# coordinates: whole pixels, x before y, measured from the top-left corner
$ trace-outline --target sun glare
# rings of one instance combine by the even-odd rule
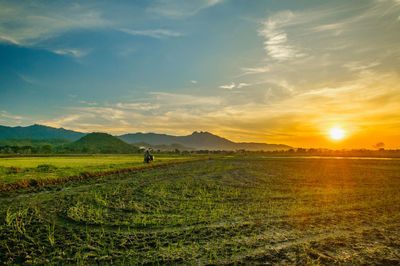
[[[342,128],[338,127],[335,127],[330,129],[329,133],[332,139],[337,140],[339,140],[343,138],[345,134],[345,132]]]

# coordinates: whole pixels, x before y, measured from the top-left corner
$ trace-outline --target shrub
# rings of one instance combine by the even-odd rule
[[[58,168],[50,164],[41,164],[37,166],[36,169],[39,172],[49,172],[53,171],[57,169]]]
[[[23,169],[16,167],[9,167],[6,172],[8,174],[14,174],[19,172]]]

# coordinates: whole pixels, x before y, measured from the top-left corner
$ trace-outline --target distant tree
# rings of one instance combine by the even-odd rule
[[[25,146],[21,147],[21,153],[26,154],[31,154],[31,148],[33,147],[29,146]]]
[[[41,146],[39,150],[40,150],[40,153],[46,154],[50,154],[52,152],[52,148],[51,145],[45,145]]]
[[[383,142],[379,142],[374,145],[372,146],[375,148],[379,150],[382,149],[384,149],[385,145]]]

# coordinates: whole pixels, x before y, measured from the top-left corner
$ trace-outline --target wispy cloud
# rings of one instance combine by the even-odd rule
[[[160,0],[147,9],[147,12],[155,14],[155,15],[165,17],[171,19],[181,19],[186,17],[195,15],[202,10],[209,8],[223,2],[223,0],[193,0],[189,1],[183,0],[172,0],[168,1]]]
[[[193,106],[198,105],[198,107],[207,108],[209,104],[210,105],[217,105],[221,104],[222,100],[220,97],[214,96],[203,96],[187,94],[170,93],[162,92],[150,92],[150,96],[151,95],[155,96],[155,101],[161,104],[175,105],[173,106],[180,105],[189,105]]]
[[[0,117],[5,118],[11,119],[20,120],[24,119],[24,117],[17,115],[10,114],[10,113],[4,110],[0,111]]]
[[[57,54],[64,55],[68,55],[76,57],[82,57],[86,55],[89,52],[77,49],[56,49],[51,51]]]
[[[120,102],[115,104],[115,107],[122,109],[132,110],[145,111],[155,110],[160,108],[160,105],[158,104],[150,103],[146,102],[132,103],[124,103]]]
[[[293,45],[289,44],[287,33],[284,31],[283,26],[292,20],[294,16],[293,12],[289,11],[282,11],[270,17],[262,23],[262,27],[259,29],[258,34],[265,38],[264,44],[264,48],[269,56],[274,59],[281,60],[287,60],[293,58],[304,56],[304,53],[302,53]]]
[[[152,92],[147,98],[98,106],[90,106],[67,108],[69,114],[49,122],[49,124],[86,131],[103,131],[115,134],[142,131],[146,132],[150,131],[174,134],[187,134],[195,130],[207,130],[236,140],[251,139],[255,141],[272,142],[277,143],[281,142],[297,146],[303,145],[320,146],[330,145],[323,135],[333,124],[339,124],[346,128],[349,134],[356,134],[368,130],[374,130],[378,124],[388,123],[392,125],[392,130],[387,129],[388,135],[400,129],[400,117],[397,113],[400,99],[398,92],[398,83],[399,77],[397,73],[383,74],[365,70],[361,75],[338,86],[324,87],[305,92],[294,93],[289,97],[283,98],[267,103],[250,101],[245,98],[233,105],[229,96],[230,92],[220,96],[206,96],[159,92]],[[376,138],[370,136],[371,145],[377,142],[378,137],[382,137],[382,133],[375,133]],[[386,117],[384,121],[378,117]]]
[[[34,78],[24,75],[20,73],[18,73],[18,76],[25,82],[31,84],[37,84],[40,82]]]
[[[376,67],[377,66],[381,65],[381,63],[379,62],[374,62],[368,63],[356,61],[357,62],[349,62],[343,65],[343,66],[351,71],[360,71]]]
[[[67,126],[73,122],[77,121],[85,117],[92,117],[93,119],[93,116],[89,114],[73,114],[71,115],[67,115],[48,122],[45,122],[43,123],[50,126],[59,127]]]
[[[19,115],[14,114],[9,112],[5,110],[1,110],[0,113],[0,121],[1,125],[5,125],[14,126],[17,124],[18,125],[22,125],[22,124],[32,120],[27,117],[26,117]]]
[[[182,34],[178,32],[169,30],[162,29],[142,30],[135,30],[123,28],[121,28],[120,31],[124,32],[131,35],[137,35],[146,36],[159,39],[170,37],[178,37],[182,36]]]
[[[73,3],[66,1],[54,1],[50,3],[39,1],[4,1],[0,2],[0,43],[7,43],[27,47],[35,47],[53,52],[62,55],[69,55],[75,57],[83,57],[89,52],[76,46],[70,46],[68,42],[64,43],[53,42],[52,40],[72,31],[90,30],[94,31],[99,29],[106,30],[114,29],[131,35],[144,36],[159,39],[184,36],[181,32],[164,28],[137,29],[134,22],[139,19],[142,25],[151,24],[152,17],[148,13],[154,14],[163,18],[184,18],[188,16],[194,15],[201,10],[214,6],[223,0],[201,0],[187,1],[175,0],[169,1],[157,0],[149,3],[145,9],[147,12],[139,7],[135,7],[138,11],[139,17],[128,21],[123,17],[116,17],[113,11],[108,10],[106,4],[102,3],[94,5],[87,2]],[[116,7],[120,9],[125,8],[125,4],[121,4]],[[122,53],[133,51],[125,49]],[[127,5],[130,9],[135,5]]]
[[[91,106],[95,106],[99,104],[98,103],[94,101],[95,102],[88,102],[84,100],[80,100],[79,103]]]
[[[245,67],[240,69],[243,71],[242,75],[247,75],[254,74],[265,73],[271,70],[270,69],[268,66],[263,66],[265,67]]]
[[[236,85],[233,81],[231,84],[223,85],[219,86],[219,88],[226,89],[231,89],[235,88]]]
[[[239,76],[261,73],[264,75],[254,75],[252,84],[265,84],[265,88],[269,87],[271,83],[275,84],[277,80],[285,80],[288,86],[278,86],[283,89],[290,87],[290,91],[305,91],[317,89],[321,87],[329,87],[332,83],[343,82],[347,79],[352,79],[360,72],[372,69],[392,69],[399,55],[398,45],[400,41],[399,37],[390,33],[396,31],[398,27],[394,22],[400,11],[400,6],[395,4],[392,0],[366,1],[361,5],[345,4],[318,6],[308,9],[289,11],[281,11],[273,13],[263,20],[258,30],[258,34],[264,38],[263,46],[268,55],[258,62],[255,67],[241,68],[242,72]],[[268,60],[268,67],[258,69],[264,64]],[[375,42],[370,39],[371,33],[375,36]]]
[[[64,3],[61,7],[58,3],[44,4],[37,2],[14,1],[12,2],[4,2],[0,3],[0,33],[1,39],[6,40],[14,44],[26,46],[34,45],[43,40],[56,36],[61,33],[65,32],[72,29],[79,29],[103,27],[111,23],[102,17],[101,13],[88,7],[79,6],[78,8],[72,4]],[[13,25],[11,28],[9,25]]]
[[[242,82],[238,84],[237,87],[238,89],[239,87],[239,89],[244,87],[251,86],[251,84]]]
[[[0,42],[1,42],[9,43],[17,45],[20,43],[18,41],[11,37],[10,36],[0,35]]]
[[[104,131],[115,134],[140,131],[147,131],[150,129],[166,131],[165,130],[169,122],[169,132],[173,133],[172,125],[178,123],[185,123],[183,119],[197,117],[206,112],[212,112],[218,109],[223,102],[221,98],[208,96],[197,96],[185,94],[181,94],[160,92],[151,92],[149,98],[142,101],[130,102],[120,102],[112,104],[105,104],[101,106],[93,106],[71,107],[66,108],[67,114],[49,121],[39,121],[44,124],[59,127],[71,128],[87,132],[94,131]]]
[[[219,88],[231,90],[235,88],[238,88],[239,89],[244,87],[251,86],[251,84],[243,82],[240,82],[236,84],[235,82],[230,83],[232,84],[228,84],[219,86]]]

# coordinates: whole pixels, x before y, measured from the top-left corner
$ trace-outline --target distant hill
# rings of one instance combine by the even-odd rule
[[[135,143],[144,142],[151,145],[170,145],[174,143],[175,143],[179,142],[177,141],[179,137],[164,134],[148,133],[133,133],[131,134],[127,134],[119,136],[119,138],[128,143]]]
[[[291,148],[290,146],[279,144],[255,143],[237,143],[210,133],[208,132],[194,132],[190,135],[186,136],[173,136],[164,134],[146,133],[126,134],[118,137],[128,143],[134,143],[143,142],[147,143],[151,145],[164,145],[179,144],[197,149],[212,150],[238,150],[242,149],[249,150],[263,150],[267,151],[276,150],[286,150]]]
[[[40,125],[35,124],[30,126],[24,127],[19,127],[21,126],[14,127],[0,126],[0,139],[19,138],[47,139],[68,139],[74,141],[79,139],[85,135],[85,133],[78,132],[61,128],[56,128]]]
[[[91,133],[86,135],[80,139],[68,145],[65,149],[69,149],[73,151],[87,153],[134,153],[139,151],[138,147],[127,143],[118,138],[108,134],[104,133]]]

